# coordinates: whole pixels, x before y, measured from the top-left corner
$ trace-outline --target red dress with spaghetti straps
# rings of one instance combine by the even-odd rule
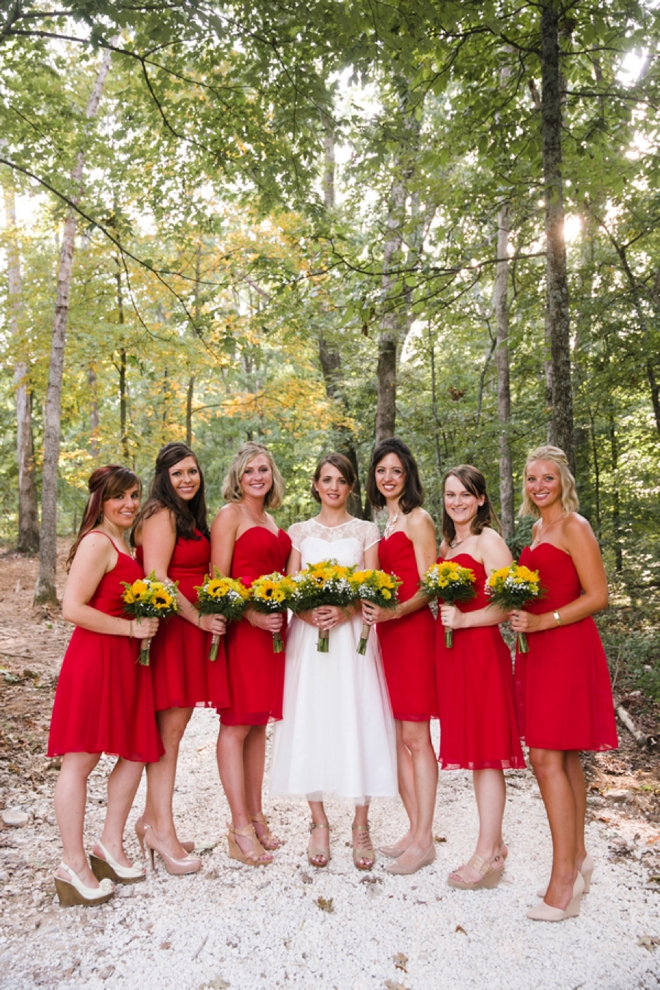
[[[71,752],[98,753],[104,752],[137,762],[157,762],[164,752],[156,724],[151,676],[148,668],[137,663],[140,641],[127,636],[104,634],[76,627],[64,657],[58,681],[51,721],[47,756],[53,757]],[[88,604],[106,614],[121,617],[123,613],[123,582],[131,583],[143,576],[142,568],[135,559],[117,550],[118,558],[115,567],[103,576]]]
[[[220,637],[217,659],[211,662],[208,658],[212,636],[182,617],[176,615],[162,621],[151,645],[151,664],[156,710],[210,705],[220,699],[228,700],[228,692],[224,637]],[[178,583],[178,590],[194,605],[198,599],[195,588],[202,585],[205,576],[209,573],[210,557],[210,542],[196,529],[197,539],[177,538],[168,569],[168,578]],[[137,547],[138,560],[143,561],[143,547]]]
[[[609,673],[606,657],[594,620],[589,616],[577,622],[527,634],[529,653],[516,656],[516,695],[520,732],[528,746],[553,750],[582,750],[601,751],[617,748],[618,743]],[[556,610],[580,597],[582,590],[576,569],[570,554],[545,541],[533,549],[526,547],[521,554],[520,563],[539,572],[541,585],[545,592],[545,598],[527,607],[530,612],[538,614]]]
[[[520,744],[515,708],[512,657],[496,625],[453,630],[453,646],[447,649],[440,623],[436,639],[437,681],[441,731],[439,760],[443,769],[525,769],[525,763]],[[491,600],[485,593],[486,572],[484,566],[465,552],[450,559],[475,572],[477,597],[456,606],[464,613],[485,608]]]
[[[274,653],[272,633],[252,626],[246,617],[229,625],[226,641],[230,704],[216,704],[223,725],[259,725],[282,718],[282,706],[284,679],[285,653]],[[276,571],[284,572],[291,547],[291,541],[286,531],[280,530],[276,535],[264,526],[254,526],[244,532],[235,542],[230,577],[239,579],[248,587],[259,576]]]
[[[435,677],[435,622],[431,609],[427,605],[412,614],[380,623],[376,626],[382,653],[384,671],[390,697],[394,718],[403,721],[425,721],[438,716]],[[399,600],[404,602],[413,597],[418,590],[419,576],[413,544],[404,532],[398,530],[388,538],[381,539],[378,550],[381,568],[398,576],[403,582],[399,589]]]

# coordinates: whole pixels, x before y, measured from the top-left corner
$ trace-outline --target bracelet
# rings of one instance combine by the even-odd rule
[[[129,620],[129,638],[133,640],[133,625],[132,620]]]
[[[553,616],[558,626],[561,626],[562,624],[561,618],[559,613],[556,609],[553,613]]]

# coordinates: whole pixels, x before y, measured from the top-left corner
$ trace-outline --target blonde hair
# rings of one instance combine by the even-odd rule
[[[273,483],[264,500],[264,508],[278,509],[282,504],[285,487],[283,479],[268,448],[257,442],[249,441],[242,444],[231,463],[222,485],[222,495],[226,502],[240,502],[243,497],[240,482],[249,463],[261,454],[265,456],[272,471]]]
[[[542,460],[552,462],[558,469],[561,482],[561,501],[563,513],[567,514],[579,508],[579,501],[576,490],[575,480],[569,468],[567,459],[564,451],[554,445],[545,445],[535,449],[528,454],[525,465],[522,490],[522,504],[519,512],[520,516],[540,517],[540,512],[527,493],[526,480],[528,466],[535,461]]]

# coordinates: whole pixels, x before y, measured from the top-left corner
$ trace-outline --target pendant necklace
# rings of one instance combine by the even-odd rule
[[[391,535],[398,520],[399,516],[399,511],[392,516],[390,516],[384,530],[383,537],[385,540]]]

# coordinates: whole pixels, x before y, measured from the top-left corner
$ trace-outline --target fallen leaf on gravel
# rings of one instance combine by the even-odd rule
[[[660,883],[660,875],[653,875],[649,877],[648,882],[653,882]]]
[[[225,990],[230,987],[230,983],[224,980],[221,976],[218,976],[214,979],[207,983],[200,985],[199,990]]]
[[[395,968],[400,969],[406,972],[406,965],[408,961],[408,957],[402,953],[398,953],[391,957],[395,965]]]
[[[165,941],[160,944],[160,949],[166,950],[171,948],[171,942]]]
[[[334,913],[333,898],[326,899],[322,897],[318,897],[314,902],[321,910],[330,913]]]
[[[447,841],[446,837],[435,835],[434,837],[434,841],[438,843],[443,843],[447,842]]]
[[[638,940],[637,944],[642,947],[646,948],[650,952],[654,951],[660,944],[660,938],[655,936],[644,935]]]
[[[467,933],[464,928],[460,925],[457,925],[455,929],[455,933],[459,932],[465,934],[463,935],[467,935]]]
[[[366,876],[359,881],[362,884],[370,885],[379,884],[383,884],[383,879],[379,877]]]
[[[301,878],[302,882],[306,884],[310,884],[313,883],[313,879],[309,874],[305,873],[303,873],[302,875],[301,873]]]
[[[650,845],[655,843],[659,841],[660,839],[660,834],[657,835],[649,840],[648,844]]]
[[[399,983],[399,982],[386,979],[384,984],[387,990],[406,990],[403,984]]]

